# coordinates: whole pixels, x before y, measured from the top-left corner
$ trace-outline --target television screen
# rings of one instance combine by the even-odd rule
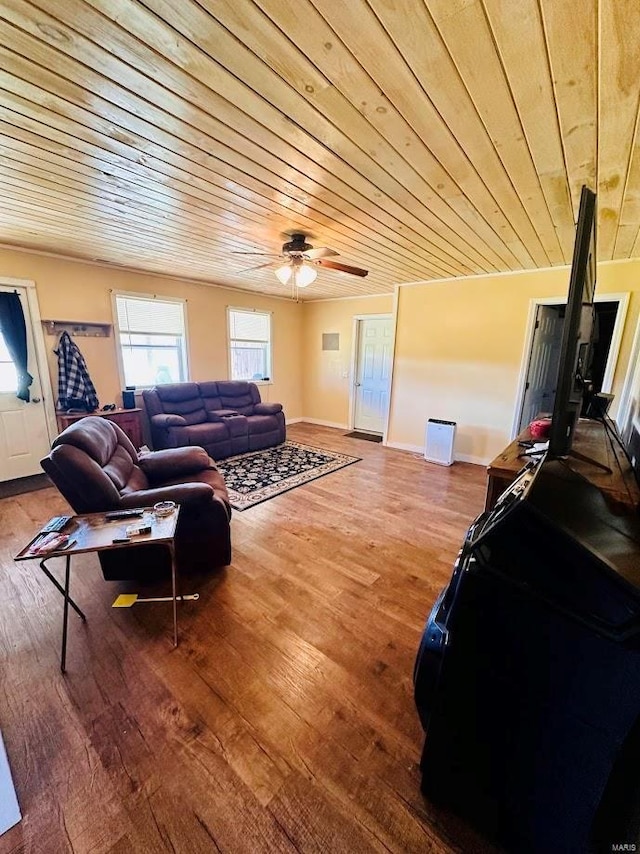
[[[584,185],[582,189],[570,277],[569,288],[561,346],[555,399],[549,441],[549,456],[554,458],[567,456],[570,450],[577,421],[582,407],[594,319],[593,305],[596,282],[596,195]]]

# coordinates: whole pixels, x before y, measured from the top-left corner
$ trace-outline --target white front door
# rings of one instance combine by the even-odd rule
[[[391,367],[393,330],[391,317],[362,319],[358,321],[358,338],[355,378],[354,429],[372,433],[383,433],[389,401],[389,388]]]
[[[20,297],[25,319],[27,335],[28,371],[34,377],[30,389],[30,402],[26,403],[16,397],[16,376],[14,366],[0,330],[0,482],[41,473],[40,459],[47,454],[50,448],[45,409],[36,356],[30,312],[25,288],[0,286],[0,291],[17,291]]]

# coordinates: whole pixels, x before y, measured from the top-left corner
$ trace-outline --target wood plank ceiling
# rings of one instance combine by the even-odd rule
[[[2,0],[0,7],[0,244],[30,248],[277,295],[288,295],[270,268],[245,271],[270,259],[234,252],[278,252],[288,232],[303,231],[314,245],[335,248],[342,262],[370,269],[367,279],[322,270],[305,298],[387,293],[399,282],[569,264],[581,184],[599,188],[599,260],[640,256],[640,155],[637,138],[640,85],[640,22],[637,0],[203,0]]]

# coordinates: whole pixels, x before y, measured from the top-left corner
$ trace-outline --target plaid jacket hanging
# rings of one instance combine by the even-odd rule
[[[99,402],[84,359],[78,347],[67,332],[62,332],[58,344],[58,349],[54,351],[58,357],[58,409],[80,408],[92,411],[99,407]]]

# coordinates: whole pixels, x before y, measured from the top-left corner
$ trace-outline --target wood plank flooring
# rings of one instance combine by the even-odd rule
[[[427,463],[420,456],[345,437],[341,431],[299,423],[288,430],[293,440],[363,457],[362,461],[234,516],[232,524],[233,565],[208,576],[183,580],[183,592],[200,591],[200,601],[180,605],[180,646],[171,648],[171,606],[160,604],[113,610],[110,604],[127,585],[104,581],[93,554],[76,559],[71,592],[87,615],[86,626],[71,612],[66,677],[58,671],[62,600],[34,563],[14,564],[12,557],[48,516],[66,511],[66,503],[53,488],[0,500],[0,721],[24,818],[21,824],[0,838],[0,852],[314,852],[434,852],[490,850],[468,827],[422,798],[418,766],[423,737],[412,698],[412,667],[424,620],[451,567],[469,523],[484,508],[485,469],[460,462],[448,469]]]

